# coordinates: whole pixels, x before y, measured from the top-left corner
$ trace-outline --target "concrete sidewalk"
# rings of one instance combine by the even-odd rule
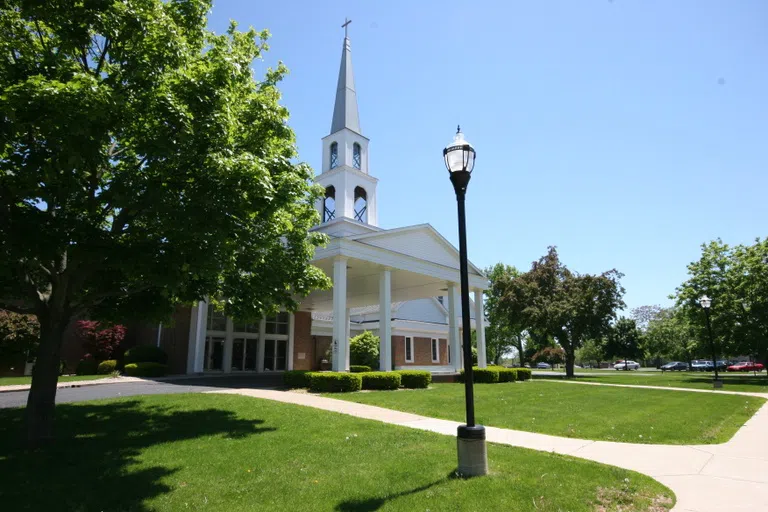
[[[743,426],[729,442],[718,445],[700,445],[692,446],[631,444],[566,438],[492,427],[487,427],[488,442],[503,444],[563,454],[612,465],[646,474],[668,486],[678,496],[674,512],[751,512],[768,511],[768,445],[765,441],[765,435],[768,431],[768,404],[766,404]],[[306,406],[372,420],[454,436],[460,423],[438,419],[304,393],[259,389],[229,389],[209,392],[235,394]]]
[[[643,385],[622,384],[591,382],[571,380],[561,379],[534,379],[538,382],[549,382],[571,384],[599,386],[634,388],[658,390],[680,391],[687,392],[709,393],[750,396],[764,398],[768,399],[768,392],[751,392],[708,389],[702,389],[678,387]]]
[[[119,376],[115,378],[109,377],[101,379],[94,379],[78,381],[57,382],[57,389],[67,388],[100,385],[122,383],[139,382],[146,380],[144,379],[134,377]],[[12,385],[0,386],[0,393],[24,391],[28,391],[32,385],[29,384],[24,384],[20,385]]]

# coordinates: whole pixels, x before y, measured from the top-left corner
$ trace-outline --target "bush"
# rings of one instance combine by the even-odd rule
[[[401,385],[406,388],[415,389],[428,388],[428,387],[432,380],[432,376],[429,371],[421,370],[402,370],[397,372],[401,378]]]
[[[399,388],[401,384],[401,376],[396,372],[366,372],[361,375],[362,379],[362,389],[377,390],[394,390]]]
[[[363,333],[350,339],[350,365],[362,365],[374,368],[379,366],[379,338],[369,331],[364,331]]]
[[[317,392],[344,392],[359,391],[362,386],[362,378],[361,374],[357,374],[342,372],[313,372],[309,374],[310,386],[310,391]]]
[[[14,313],[4,310],[0,310],[0,363],[9,364],[34,358],[39,342],[39,325],[34,315],[25,315]]]
[[[500,382],[499,371],[497,368],[485,368],[473,367],[473,383],[496,383]],[[461,370],[460,375],[460,381],[464,383],[464,370]]]
[[[98,362],[87,354],[86,358],[82,359],[78,364],[76,370],[76,375],[96,375],[98,368]]]
[[[499,382],[515,382],[517,379],[517,369],[511,368],[507,368],[499,366],[491,366],[493,367],[488,367],[499,371]]]
[[[350,372],[353,373],[357,373],[370,372],[372,371],[372,367],[364,365],[350,365]]]
[[[126,330],[124,326],[120,325],[114,325],[110,327],[103,327],[98,321],[80,320],[76,324],[76,334],[82,343],[84,351],[90,354],[97,360],[108,360],[112,358],[120,344],[124,339]]]
[[[151,362],[163,365],[167,364],[168,357],[165,351],[162,349],[153,345],[140,345],[129,349],[125,352],[124,359],[124,364]]]
[[[286,387],[294,389],[295,388],[309,388],[310,384],[310,371],[302,370],[292,370],[290,371],[285,371],[283,375],[284,383]]]
[[[157,377],[164,376],[167,372],[167,365],[154,362],[138,362],[136,363],[130,363],[125,365],[124,370],[127,375],[138,377]]]
[[[531,359],[533,363],[545,362],[552,365],[565,363],[565,353],[563,349],[558,347],[545,347],[534,354]]]
[[[117,360],[106,360],[98,364],[97,371],[98,374],[103,375],[111,374],[116,371],[117,367]]]
[[[530,380],[532,376],[532,370],[527,368],[517,368],[517,380],[520,381]]]

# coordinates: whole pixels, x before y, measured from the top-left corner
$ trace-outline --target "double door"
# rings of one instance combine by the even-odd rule
[[[264,341],[263,354],[261,360],[261,366],[258,365],[259,359],[259,342],[258,338],[233,338],[231,371],[282,371],[286,370],[287,354],[287,340],[266,338]]]

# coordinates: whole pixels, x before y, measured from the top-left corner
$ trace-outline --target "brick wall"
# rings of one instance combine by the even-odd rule
[[[164,323],[160,337],[160,346],[168,355],[168,374],[187,374],[187,361],[189,346],[189,332],[191,316],[191,307],[186,305],[177,305],[169,323]],[[157,345],[158,324],[134,323],[126,326],[126,335],[121,347],[122,352],[132,347],[140,345]]]
[[[431,345],[432,337],[412,337],[414,356],[412,362],[406,362],[405,357],[405,336],[392,336],[392,343],[393,361],[396,366],[405,366],[409,365],[418,366],[435,366],[448,364],[448,343],[446,339],[440,338],[439,341],[440,352],[439,357],[439,362],[432,362]]]
[[[294,313],[294,339],[293,368],[296,370],[311,370],[319,368],[319,361],[316,361],[315,347],[315,343],[311,334],[311,313],[302,311]]]

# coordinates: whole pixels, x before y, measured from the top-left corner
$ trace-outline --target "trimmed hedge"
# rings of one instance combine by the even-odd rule
[[[284,383],[286,387],[294,389],[297,388],[308,388],[310,385],[310,375],[311,371],[301,370],[293,370],[289,371],[285,371],[283,375]]]
[[[168,358],[167,353],[161,348],[151,345],[140,345],[126,350],[124,357],[124,362],[126,365],[130,363],[153,362],[163,365],[167,364]]]
[[[499,382],[515,382],[517,379],[517,369],[513,368],[509,368],[498,366],[492,366],[491,368],[498,370],[499,374]]]
[[[137,363],[130,363],[125,365],[124,370],[127,375],[138,377],[157,377],[164,376],[167,372],[167,365],[154,362],[139,362]]]
[[[428,388],[428,387],[432,381],[432,376],[430,372],[423,370],[401,370],[393,373],[399,373],[401,380],[401,384],[404,388],[415,389]]]
[[[105,360],[98,364],[97,373],[103,375],[110,374],[116,371],[118,362],[115,360]]]
[[[309,374],[310,386],[310,391],[317,392],[344,392],[359,391],[362,387],[362,375],[353,373],[339,372],[312,372]]]
[[[350,365],[350,370],[348,370],[352,373],[357,373],[372,372],[372,368],[370,366],[362,365]]]
[[[76,375],[96,375],[98,368],[98,362],[93,359],[84,359],[79,361],[76,370]]]
[[[532,370],[527,368],[517,368],[517,380],[520,381],[530,380],[532,376]]]
[[[499,371],[497,368],[485,368],[473,367],[473,383],[496,383],[500,382]],[[461,370],[459,380],[464,383],[464,370]]]
[[[401,375],[395,372],[366,372],[361,374],[362,380],[362,389],[375,390],[394,390],[399,388],[401,384]]]

